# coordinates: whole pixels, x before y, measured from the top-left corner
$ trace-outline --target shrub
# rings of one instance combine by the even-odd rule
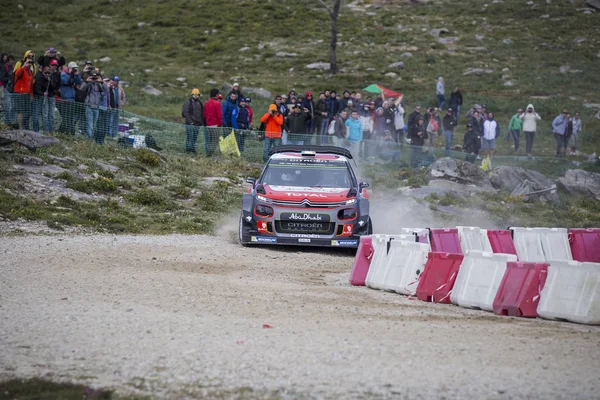
[[[136,160],[144,164],[155,167],[160,165],[161,159],[158,155],[147,149],[141,148],[134,151],[134,156]]]

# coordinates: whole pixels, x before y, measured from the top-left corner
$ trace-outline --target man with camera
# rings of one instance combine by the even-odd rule
[[[82,80],[79,71],[77,63],[73,62],[70,62],[67,67],[60,74],[60,97],[57,104],[61,117],[61,123],[59,131],[74,134],[74,121],[75,105],[76,87],[82,84]]]
[[[108,101],[109,109],[109,136],[116,137],[119,129],[120,110],[125,106],[126,102],[126,96],[124,91],[120,85],[120,79],[118,76],[114,76],[109,82],[108,86],[109,90],[109,97]]]
[[[33,94],[33,83],[34,57],[27,57],[22,62],[20,67],[15,70],[14,77],[14,90],[13,97],[16,117],[19,122],[19,115],[21,116],[20,129],[29,129],[29,120],[31,116],[31,105]]]
[[[86,134],[90,140],[94,140],[98,143],[102,143],[106,132],[99,132],[96,128],[99,116],[100,107],[105,105],[108,90],[101,77],[96,72],[92,72],[83,84],[82,83],[81,89],[85,94],[85,100]]]
[[[60,88],[59,79],[57,75],[53,73],[50,67],[42,67],[43,69],[36,74],[33,89],[34,98],[33,101],[33,116],[32,120],[33,126],[33,130],[39,133],[40,129],[39,118],[41,112],[44,131],[49,132],[53,131],[54,119],[54,115],[55,97]],[[58,65],[58,62],[55,58],[50,61],[54,66]]]

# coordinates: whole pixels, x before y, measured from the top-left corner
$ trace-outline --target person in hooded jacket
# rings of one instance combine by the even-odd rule
[[[417,167],[421,161],[422,157],[423,150],[422,148],[428,138],[428,134],[425,127],[424,123],[424,119],[422,116],[417,118],[417,124],[412,126],[409,130],[408,136],[411,141],[411,154],[410,163],[411,167]]]
[[[222,116],[223,120],[222,127],[232,127],[232,116],[233,110],[237,108],[238,102],[237,94],[233,92],[229,94],[229,95],[222,104]]]
[[[239,98],[239,106],[233,111],[232,116],[232,122],[239,151],[243,152],[245,148],[245,139],[246,131],[250,129],[251,121],[251,114],[250,109],[248,105],[250,99],[244,98]]]
[[[328,131],[327,133],[329,123],[328,112],[328,108],[326,96],[324,92],[319,93],[319,98],[316,105],[315,118],[315,128],[318,129],[317,136],[317,144],[322,145],[325,143],[327,137]]]
[[[54,117],[55,97],[59,91],[60,87],[59,78],[58,74],[53,74],[49,67],[45,67],[43,71],[38,71],[35,78],[33,89],[34,98],[33,103],[33,109],[32,122],[34,131],[40,133],[39,117],[41,113],[44,131],[49,132],[53,131],[54,121]],[[56,59],[51,61],[57,63]]]
[[[481,138],[473,128],[472,122],[468,122],[466,126],[467,126],[467,130],[465,133],[463,143],[463,149],[466,154],[465,161],[472,163],[474,163],[480,150],[481,144]]]
[[[32,70],[32,76],[36,75],[38,71],[38,66],[36,62],[35,61],[35,54],[33,51],[29,50],[24,53],[23,59],[15,63],[13,70],[15,73],[19,69],[24,65],[27,60],[31,61],[31,65],[30,69]]]
[[[18,116],[21,115],[21,129],[29,129],[29,121],[31,116],[33,89],[33,80],[35,67],[33,58],[30,57],[24,60],[19,68],[16,69],[14,73],[14,92],[12,98],[14,102],[15,113],[18,121]]]
[[[200,89],[194,88],[191,93],[189,98],[184,101],[182,108],[182,116],[184,117],[186,126],[186,139],[185,152],[196,154],[196,144],[200,126],[204,126],[204,106],[200,98]]]
[[[529,158],[532,158],[532,148],[535,135],[537,127],[537,121],[542,119],[535,111],[533,104],[528,104],[526,111],[519,117],[523,122],[523,131],[525,135],[526,139],[526,152]]]
[[[261,118],[261,123],[265,123],[266,126],[265,131],[265,135],[263,151],[263,160],[265,163],[268,159],[268,154],[272,148],[278,147],[281,143],[282,131],[282,126],[284,123],[284,116],[280,113],[276,104],[270,104],[268,110]]]

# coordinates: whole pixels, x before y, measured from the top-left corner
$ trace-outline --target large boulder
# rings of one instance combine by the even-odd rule
[[[558,181],[564,188],[567,192],[574,194],[594,198],[600,201],[600,174],[581,170],[568,170],[564,177],[559,178]]]
[[[518,167],[504,166],[494,168],[491,172],[489,176],[491,184],[497,189],[503,189],[512,191],[514,195],[522,195],[530,200],[549,201],[555,202],[559,200],[559,196],[556,190],[556,186],[554,182],[539,172]]]
[[[37,149],[37,148],[50,146],[61,142],[57,138],[40,134],[36,132],[27,130],[7,130],[3,131],[0,131],[0,146],[8,145],[16,142],[33,151]]]
[[[430,179],[443,179],[464,184],[471,184],[479,187],[493,189],[493,188],[487,175],[480,167],[475,164],[452,158],[446,157],[437,160],[429,166],[428,171]]]

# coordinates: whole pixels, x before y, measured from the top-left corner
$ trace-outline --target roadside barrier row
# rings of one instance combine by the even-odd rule
[[[563,320],[585,324],[600,325],[600,229],[527,228],[513,227],[506,230],[488,230],[475,227],[458,226],[454,228],[433,229],[417,228],[402,228],[399,235],[370,235],[361,238],[350,276],[350,283],[355,286],[363,286],[413,296],[423,301],[438,303],[452,303],[462,307],[481,309],[503,315]]]

